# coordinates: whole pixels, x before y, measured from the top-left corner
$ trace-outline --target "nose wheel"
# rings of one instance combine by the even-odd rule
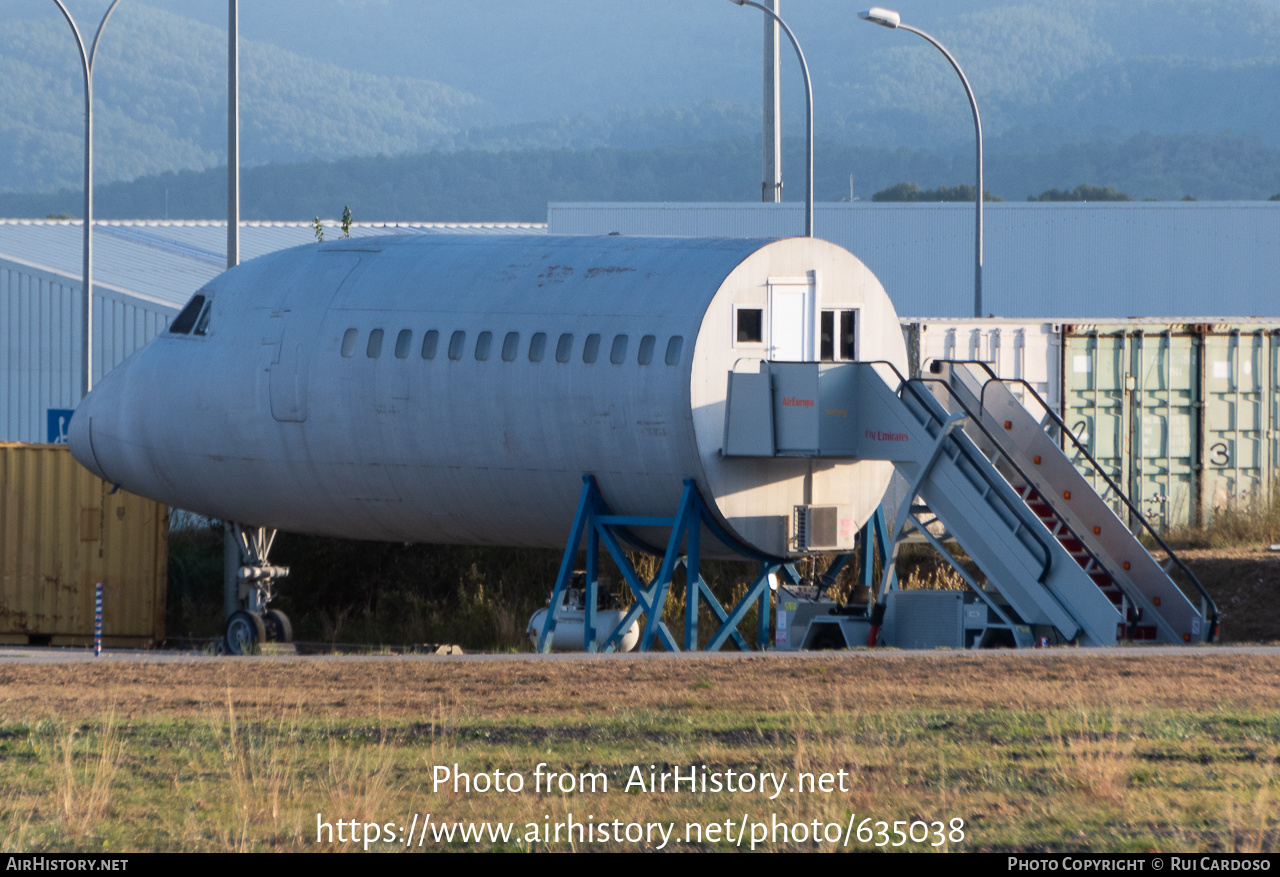
[[[224,636],[227,654],[242,655],[254,654],[263,642],[291,643],[293,639],[291,622],[287,615],[278,609],[270,609],[260,613],[244,610],[237,611],[228,618],[224,630]]]
[[[267,641],[290,644],[293,640],[293,633],[290,620],[286,614],[277,609],[268,609],[261,614],[266,629]]]
[[[224,628],[224,643],[227,653],[234,655],[254,654],[261,644],[269,642],[290,643],[293,639],[292,625],[288,617],[281,610],[266,608],[275,595],[275,583],[288,575],[288,567],[270,565],[268,557],[276,531],[261,527],[245,527],[238,523],[231,523],[231,528],[239,553],[240,566],[235,574],[236,593],[234,598],[242,607],[228,616]]]
[[[261,643],[265,641],[267,636],[264,620],[260,614],[244,610],[240,610],[232,614],[227,620],[224,631],[226,647],[229,654],[236,655],[244,655],[253,654]]]

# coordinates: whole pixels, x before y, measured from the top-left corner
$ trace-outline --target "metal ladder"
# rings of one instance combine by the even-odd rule
[[[1218,609],[1196,577],[1156,533],[1115,483],[1107,477],[1088,452],[1033,389],[1023,381],[997,378],[985,363],[941,362],[931,364],[931,371],[939,376],[934,385],[946,385],[948,396],[961,401],[981,429],[966,423],[983,451],[1054,538],[1123,616],[1117,639],[1132,642],[1188,643],[1217,640]],[[1111,508],[1112,499],[1127,506],[1169,558],[1167,566],[1158,563]],[[1100,497],[1074,463],[1083,455],[1106,480],[1106,495]],[[1008,387],[1016,384],[1045,410],[1045,417],[1038,422]],[[1176,566],[1201,599],[1198,609],[1169,576],[1169,570]],[[1069,457],[1048,430],[1056,431],[1075,450]]]
[[[874,364],[864,363],[849,366],[861,414],[870,423],[892,423],[910,437],[878,458],[874,447],[863,448],[863,459],[891,459],[909,481],[908,497],[918,496],[987,577],[985,585],[977,582],[953,562],[972,588],[998,616],[1025,630],[1018,644],[1029,644],[1032,630],[1057,632],[1053,639],[1091,645],[1113,645],[1125,635],[1125,620],[1119,609],[1034,512],[979,445],[999,446],[980,412],[940,378],[905,379],[898,373],[897,388],[891,388]],[[947,556],[940,540],[919,523],[918,508],[909,503],[898,513],[893,532],[894,548],[912,525]],[[1002,468],[1018,472],[1022,464],[1006,455]]]

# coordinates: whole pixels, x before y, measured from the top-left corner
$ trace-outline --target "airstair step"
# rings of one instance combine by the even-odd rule
[[[1146,625],[1132,624],[1129,629],[1129,639],[1136,641],[1154,641],[1158,639],[1158,629],[1157,625]]]

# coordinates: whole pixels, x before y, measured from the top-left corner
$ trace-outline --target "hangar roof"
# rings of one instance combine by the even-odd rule
[[[184,303],[199,286],[226,269],[226,221],[108,220],[94,222],[94,283],[175,307]],[[82,271],[83,223],[78,220],[42,220],[0,219],[0,259],[38,268],[65,276],[78,284]],[[353,238],[392,234],[545,234],[545,223],[379,223],[354,223],[349,231]],[[242,262],[281,249],[315,242],[315,230],[312,222],[243,222],[241,229],[241,258]],[[331,220],[322,222],[328,241],[341,236],[340,224]]]

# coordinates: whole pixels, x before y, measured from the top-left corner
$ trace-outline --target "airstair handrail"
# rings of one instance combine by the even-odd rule
[[[1075,448],[1083,454],[1090,464],[1142,525],[1147,532],[1195,587],[1208,611],[1208,621],[1212,628],[1219,623],[1219,614],[1216,604],[1195,575],[1159,535],[1127,495],[1106,472],[1075,435],[1071,431],[1060,416],[1053,410],[1033,386],[1024,379],[999,378],[986,362],[979,361],[945,361],[954,364],[980,366],[991,378],[984,382],[979,404],[985,412],[985,388],[991,382],[1021,384],[1041,406],[1063,434],[1069,437]],[[1208,635],[1214,635],[1211,628]]]
[[[963,400],[955,392],[948,382],[935,378],[917,378],[912,380],[921,384],[930,384],[935,383],[945,387],[949,395],[964,412],[971,423],[977,427],[995,447],[1000,447],[999,442]],[[1036,579],[1042,585],[1048,577],[1052,564],[1052,550],[1034,526],[1030,526],[1027,521],[1022,521],[1028,532],[1044,552],[1043,568]],[[1002,501],[1015,517],[1021,519],[1026,506],[1020,502],[1016,505],[1010,502],[1004,495],[997,491]],[[1024,480],[1030,483],[1028,477],[1016,462],[1006,456],[1006,460]],[[1033,516],[1033,520],[1043,529],[1043,523]]]
[[[940,379],[929,379],[923,378],[907,379],[892,362],[882,361],[862,361],[867,365],[887,365],[899,379],[900,383],[896,392],[900,393],[913,381],[921,383],[937,383],[946,388],[949,395],[964,412],[968,418],[994,445],[999,446],[998,442],[982,422],[980,418],[975,416],[966,403],[955,392],[947,382]],[[1040,547],[1044,553],[1043,567],[1037,579],[1039,583],[1043,584],[1051,568],[1053,555],[1052,550],[1034,527],[1023,521],[1027,531]],[[1018,506],[1014,505],[998,491],[996,492],[1015,518],[1022,519],[1022,514]],[[1014,469],[1026,480],[1026,475],[1014,461],[1008,460]]]

